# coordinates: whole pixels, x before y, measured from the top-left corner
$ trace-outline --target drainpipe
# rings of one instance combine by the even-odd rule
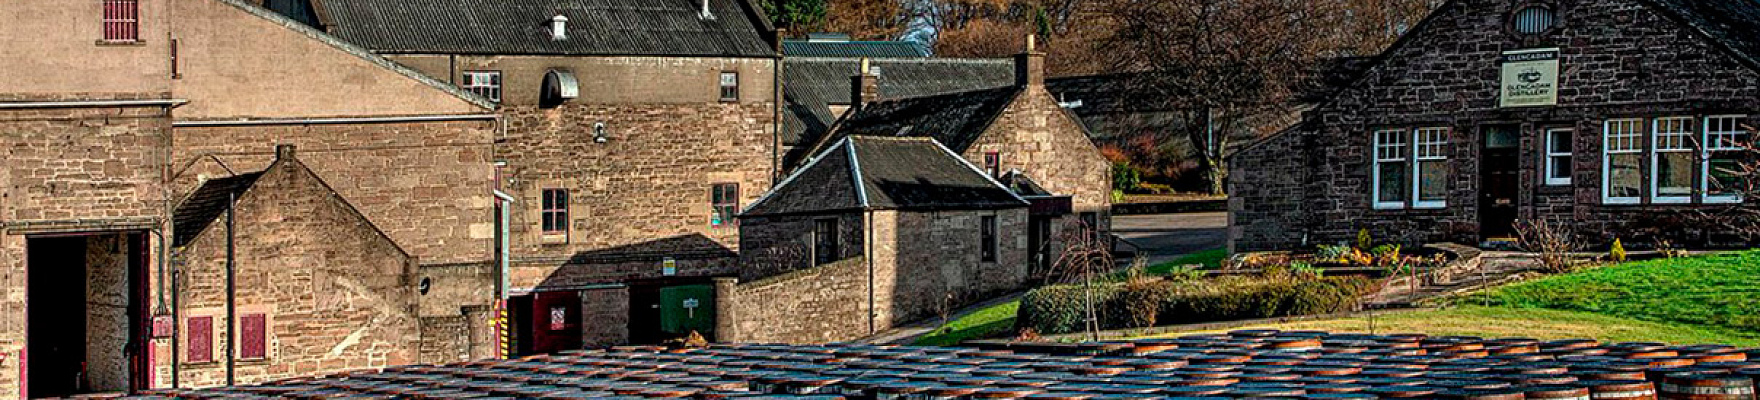
[[[226,310],[227,317],[226,376],[227,387],[236,385],[235,368],[236,328],[235,324],[236,316],[236,295],[235,278],[236,268],[235,209],[237,197],[237,192],[229,193],[229,200],[226,215],[227,234],[226,247]]]
[[[867,233],[864,241],[866,262],[868,266],[868,315],[869,335],[877,334],[877,314],[875,309],[876,281],[876,273],[873,250],[874,248],[874,212],[868,209],[866,220]]]

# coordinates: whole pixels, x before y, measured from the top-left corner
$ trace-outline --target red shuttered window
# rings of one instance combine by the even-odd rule
[[[139,40],[139,13],[138,0],[103,0],[103,41],[108,42],[135,42]]]
[[[213,354],[213,318],[209,316],[189,317],[186,322],[187,348],[186,362],[193,363],[202,363],[214,361]]]
[[[245,314],[240,317],[240,345],[239,358],[245,360],[259,360],[268,358],[267,345],[267,314]]]

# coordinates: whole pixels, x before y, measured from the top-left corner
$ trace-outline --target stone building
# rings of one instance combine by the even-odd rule
[[[905,49],[915,48],[916,44],[894,45],[890,42],[813,43],[785,42],[786,55],[783,76],[784,104],[781,139],[784,169],[791,171],[810,158],[813,145],[826,136],[837,121],[848,112],[857,99],[852,90],[852,76],[860,75],[862,60],[866,59],[876,74],[876,97],[882,99],[918,97],[1011,86],[1014,82],[1013,62],[1006,59],[909,58]],[[859,56],[797,56],[795,51],[817,54],[854,54]]]
[[[652,343],[667,339],[651,309],[660,305],[660,291],[681,286],[707,287],[709,276],[733,274],[739,232],[732,213],[770,186],[781,156],[776,142],[778,50],[777,34],[756,6],[744,0],[577,1],[547,0],[448,0],[413,3],[387,0],[312,1],[312,7],[287,7],[283,12],[351,43],[497,102],[505,123],[493,156],[498,176],[496,187],[509,197],[501,206],[512,299],[513,339],[517,352],[555,351],[584,344]]]
[[[1029,39],[1027,52],[1014,57],[1014,85],[909,98],[880,98],[878,89],[883,78],[870,68],[850,78],[853,101],[847,114],[814,147],[814,155],[850,136],[931,137],[996,178],[1015,171],[1053,194],[1034,199],[1034,217],[1029,221],[1030,263],[1037,271],[1049,267],[1062,243],[1058,238],[1071,232],[1072,228],[1084,226],[1103,236],[1110,228],[1110,163],[1102,157],[1079,118],[1060,105],[1046,87],[1044,73],[1044,54],[1034,50]]]
[[[719,338],[743,341],[800,343],[851,340],[1022,287],[1028,278],[1028,201],[931,138],[850,136],[831,146],[741,213],[742,267],[738,280],[722,281],[715,294],[721,314],[716,327]]]
[[[275,144],[299,144],[305,152],[300,161],[419,264],[415,271],[459,268],[492,273],[494,219],[492,150],[499,126],[492,102],[416,72],[253,4],[236,0],[107,0],[74,2],[10,2],[0,8],[10,22],[0,27],[0,56],[10,67],[0,73],[0,206],[0,270],[6,299],[0,308],[0,398],[49,396],[216,383],[214,367],[185,362],[192,338],[180,317],[193,315],[178,288],[216,285],[201,274],[184,274],[170,260],[175,205],[204,182],[264,169],[275,160]],[[492,299],[481,295],[430,315],[469,331],[470,309],[484,309]],[[387,364],[399,359],[368,357],[359,365],[324,363],[296,367],[305,372]],[[316,351],[295,340],[272,348],[273,355]],[[404,340],[386,351],[413,354],[420,344]],[[244,383],[265,377],[240,367],[235,375]],[[226,332],[230,321],[209,318],[210,332]],[[273,359],[258,369],[297,368]],[[268,336],[298,335],[270,324]],[[311,287],[291,284],[278,290],[309,291]],[[464,283],[436,278],[435,286]],[[486,344],[452,350],[491,349]],[[341,325],[347,317],[321,322]],[[323,351],[357,351],[347,346]]]
[[[1632,243],[1659,236],[1692,246],[1740,241],[1714,228],[1682,225],[1670,219],[1686,213],[1738,206],[1743,200],[1728,189],[1736,143],[1751,135],[1742,126],[1753,126],[1760,79],[1759,5],[1745,1],[1626,0],[1449,0],[1368,65],[1366,72],[1304,116],[1302,123],[1237,153],[1232,160],[1230,242],[1234,251],[1284,249],[1349,241],[1362,229],[1388,242],[1478,242],[1508,238],[1518,219],[1568,225],[1590,242],[1604,244],[1617,237]]]

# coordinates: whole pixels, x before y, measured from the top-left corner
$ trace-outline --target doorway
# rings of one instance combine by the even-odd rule
[[[661,344],[667,341],[684,338],[694,331],[708,340],[714,341],[715,303],[713,286],[700,278],[680,278],[638,281],[629,283],[629,343],[634,344]]]
[[[1047,216],[1030,216],[1028,226],[1028,232],[1030,260],[1030,277],[1045,277],[1050,270],[1051,256],[1050,242],[1051,228],[1053,217]]]
[[[568,350],[582,349],[581,299],[578,291],[551,291],[511,297],[509,301],[516,327],[515,342],[517,355],[547,354]]]
[[[1480,179],[1479,216],[1481,240],[1488,241],[1508,239],[1515,235],[1514,226],[1518,216],[1520,184],[1520,128],[1515,125],[1488,125],[1482,128],[1483,134],[1480,156]]]
[[[26,397],[58,397],[95,393],[122,393],[145,388],[148,383],[146,352],[146,277],[147,256],[145,235],[113,233],[27,237],[27,346],[25,355]]]

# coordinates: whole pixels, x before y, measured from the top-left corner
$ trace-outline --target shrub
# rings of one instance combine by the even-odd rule
[[[1368,230],[1365,228],[1359,230],[1356,241],[1356,248],[1364,250],[1370,249],[1374,246],[1374,242]]]
[[[1279,278],[1255,277],[1222,277],[1189,282],[1161,281],[1139,281],[1127,283],[1095,284],[1094,296],[1099,326],[1103,329],[1120,329],[1146,327],[1161,324],[1208,322],[1344,312],[1354,309],[1360,297],[1375,289],[1375,281],[1360,276],[1316,278],[1293,276]],[[1041,288],[1028,293],[1023,300],[1019,316],[1020,326],[1046,335],[1083,331],[1085,317],[1082,285],[1061,285]]]
[[[1610,261],[1615,262],[1625,262],[1627,259],[1627,253],[1620,239],[1616,238],[1611,245],[1610,254]]]
[[[1017,327],[1030,328],[1042,334],[1053,334],[1083,331],[1086,315],[1084,286],[1079,284],[1046,286],[1033,290],[1023,296],[1017,319]],[[1120,284],[1104,283],[1097,283],[1092,286],[1096,312],[1104,321],[1104,304],[1119,290]]]

